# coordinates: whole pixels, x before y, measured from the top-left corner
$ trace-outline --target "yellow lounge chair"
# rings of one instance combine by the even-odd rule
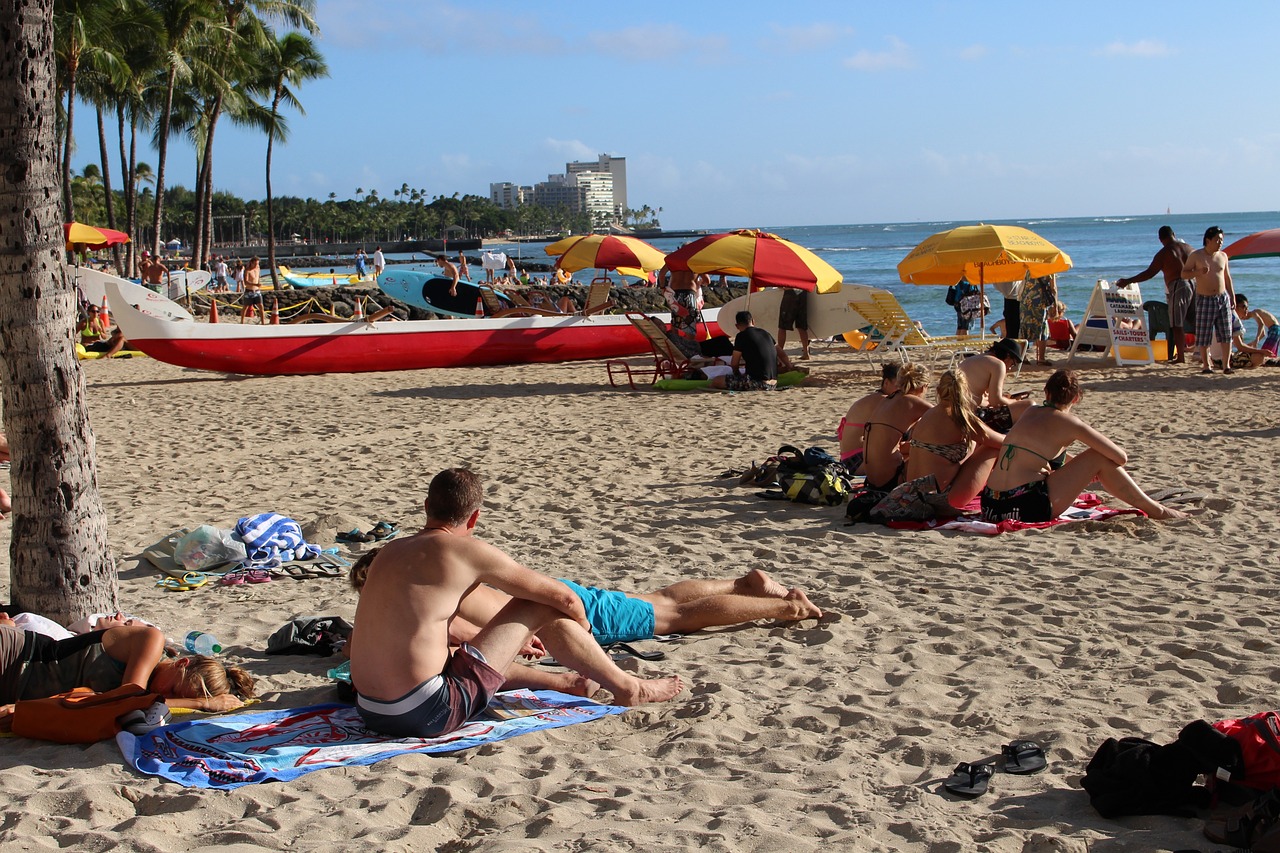
[[[884,290],[876,290],[864,297],[856,298],[850,302],[851,307],[868,320],[884,337],[879,350],[898,354],[905,362],[912,354],[931,357],[931,362],[935,362],[941,355],[948,355],[948,368],[953,366],[958,357],[964,354],[978,351],[982,341],[976,338],[951,336],[935,337],[929,335],[916,325],[893,294]]]

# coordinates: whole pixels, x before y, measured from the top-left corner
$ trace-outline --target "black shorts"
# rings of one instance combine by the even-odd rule
[[[247,306],[253,304],[253,305],[264,306],[264,300],[262,292],[256,290],[254,291],[245,291],[242,297],[242,303]]]
[[[805,292],[792,288],[786,288],[783,293],[779,309],[779,330],[808,329],[807,314],[807,301]]]

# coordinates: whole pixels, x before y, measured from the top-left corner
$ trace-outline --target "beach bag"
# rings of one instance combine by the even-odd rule
[[[354,626],[339,616],[318,617],[296,617],[269,636],[266,651],[267,655],[284,654],[310,654],[322,656],[332,655],[349,640]]]
[[[247,552],[244,543],[234,537],[233,532],[206,525],[201,525],[178,539],[174,547],[174,559],[187,570],[203,570],[229,563],[235,563],[245,561]]]
[[[973,320],[985,315],[990,309],[989,301],[985,295],[980,293],[973,293],[960,299],[958,307],[961,317],[967,320]]]
[[[127,684],[109,691],[98,694],[86,687],[78,687],[70,691],[45,698],[17,701],[12,721],[12,731],[19,736],[63,743],[91,743],[113,738],[122,728],[118,721],[136,711],[144,711],[164,702],[161,696],[136,685]]]
[[[930,475],[900,484],[873,506],[869,512],[871,521],[927,521],[956,514],[949,504],[948,494],[939,491],[936,476]]]
[[[777,481],[783,497],[794,502],[818,505],[834,506],[842,504],[849,496],[851,489],[845,468],[839,461],[822,447],[811,447],[802,452],[792,444],[780,447],[777,457]]]
[[[1217,778],[1264,792],[1280,785],[1280,711],[1266,711],[1245,718],[1225,720],[1212,723],[1212,728],[1233,740],[1240,748],[1242,769],[1228,774],[1229,778],[1223,778],[1225,774],[1219,773]]]
[[[952,285],[948,289],[946,296],[945,301],[948,306],[956,306],[958,297],[956,285]]]

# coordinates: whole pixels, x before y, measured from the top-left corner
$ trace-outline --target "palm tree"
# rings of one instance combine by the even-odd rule
[[[291,32],[273,41],[263,58],[263,69],[268,74],[262,82],[271,96],[270,123],[267,132],[266,164],[265,179],[269,267],[274,285],[276,272],[275,243],[275,228],[271,179],[271,168],[274,142],[278,139],[282,144],[287,140],[287,127],[280,113],[280,105],[284,103],[298,110],[300,114],[306,114],[291,86],[295,87],[304,82],[329,76],[328,67],[312,40],[301,33]]]
[[[97,485],[93,432],[87,415],[85,382],[71,345],[75,298],[64,265],[56,139],[55,54],[52,40],[53,0],[0,4],[0,30],[7,40],[0,61],[0,158],[10,166],[0,170],[0,209],[25,212],[20,230],[4,232],[5,251],[0,252],[0,337],[6,344],[0,354],[0,394],[5,432],[11,449],[15,488],[10,553],[11,603],[60,621],[91,612],[114,612],[117,605],[116,571],[107,541],[107,520]]]

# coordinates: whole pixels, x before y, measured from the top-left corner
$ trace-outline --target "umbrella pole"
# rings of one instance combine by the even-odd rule
[[[985,333],[987,329],[986,322],[986,314],[981,308],[986,304],[985,289],[985,265],[979,265],[979,272],[980,294],[980,343],[985,351]]]

